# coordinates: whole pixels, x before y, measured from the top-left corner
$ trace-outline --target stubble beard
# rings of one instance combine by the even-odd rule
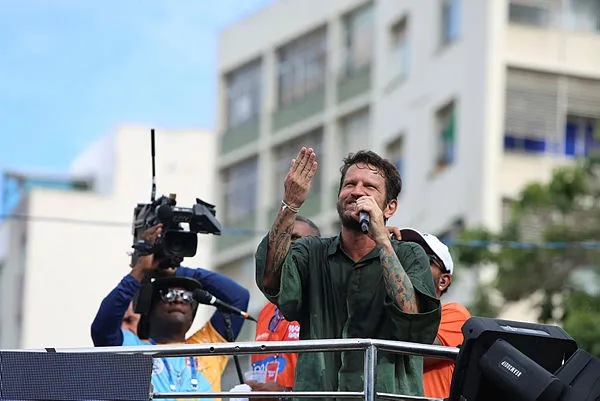
[[[337,206],[337,210],[342,226],[350,230],[355,232],[362,233],[360,222],[348,213],[344,208],[343,203],[345,202],[338,200]],[[347,202],[356,201],[354,200],[350,200]]]

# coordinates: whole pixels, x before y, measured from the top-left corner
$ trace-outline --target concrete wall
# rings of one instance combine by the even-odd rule
[[[439,27],[440,15],[439,3],[430,1],[404,3],[402,7],[393,2],[382,2],[378,27],[379,43],[385,43],[384,39],[393,23],[404,16],[408,16],[411,63],[409,74],[404,81],[390,83],[384,60],[389,50],[382,45],[378,47],[376,86],[377,90],[375,124],[373,129],[378,149],[383,150],[386,142],[400,135],[404,136],[405,169],[404,174],[405,191],[401,196],[399,211],[390,224],[402,226],[416,226],[432,232],[445,231],[454,220],[461,218],[468,224],[483,224],[494,226],[498,224],[499,205],[495,180],[495,168],[502,153],[502,128],[505,72],[501,60],[493,50],[503,43],[504,22],[499,16],[506,10],[503,2],[462,1],[460,37],[453,43],[441,48]],[[435,172],[436,142],[435,113],[449,101],[454,101],[457,114],[457,131],[455,135],[455,163],[440,172]]]
[[[511,66],[544,70],[552,72],[585,76],[593,78],[600,78],[600,34],[589,32],[580,32],[557,29],[545,29],[516,25],[509,25],[506,34],[506,62]]]

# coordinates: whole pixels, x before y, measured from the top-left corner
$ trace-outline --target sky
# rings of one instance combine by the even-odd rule
[[[0,171],[67,173],[72,160],[97,139],[112,132],[120,125],[130,123],[169,128],[215,128],[218,36],[221,29],[265,6],[274,0],[137,0],[0,0]]]

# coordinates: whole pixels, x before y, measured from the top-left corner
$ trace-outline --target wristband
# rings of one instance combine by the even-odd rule
[[[282,206],[282,210],[288,209],[294,213],[298,213],[299,211],[299,209],[295,207],[294,207],[289,204],[284,200],[281,201]]]

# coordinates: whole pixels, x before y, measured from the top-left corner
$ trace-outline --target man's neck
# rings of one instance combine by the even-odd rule
[[[184,343],[186,341],[185,337],[185,333],[166,332],[158,330],[156,331],[151,331],[150,337],[158,344],[180,343]]]
[[[375,248],[376,244],[369,236],[362,233],[351,230],[343,226],[342,229],[342,247],[346,252],[355,262],[361,259]]]

